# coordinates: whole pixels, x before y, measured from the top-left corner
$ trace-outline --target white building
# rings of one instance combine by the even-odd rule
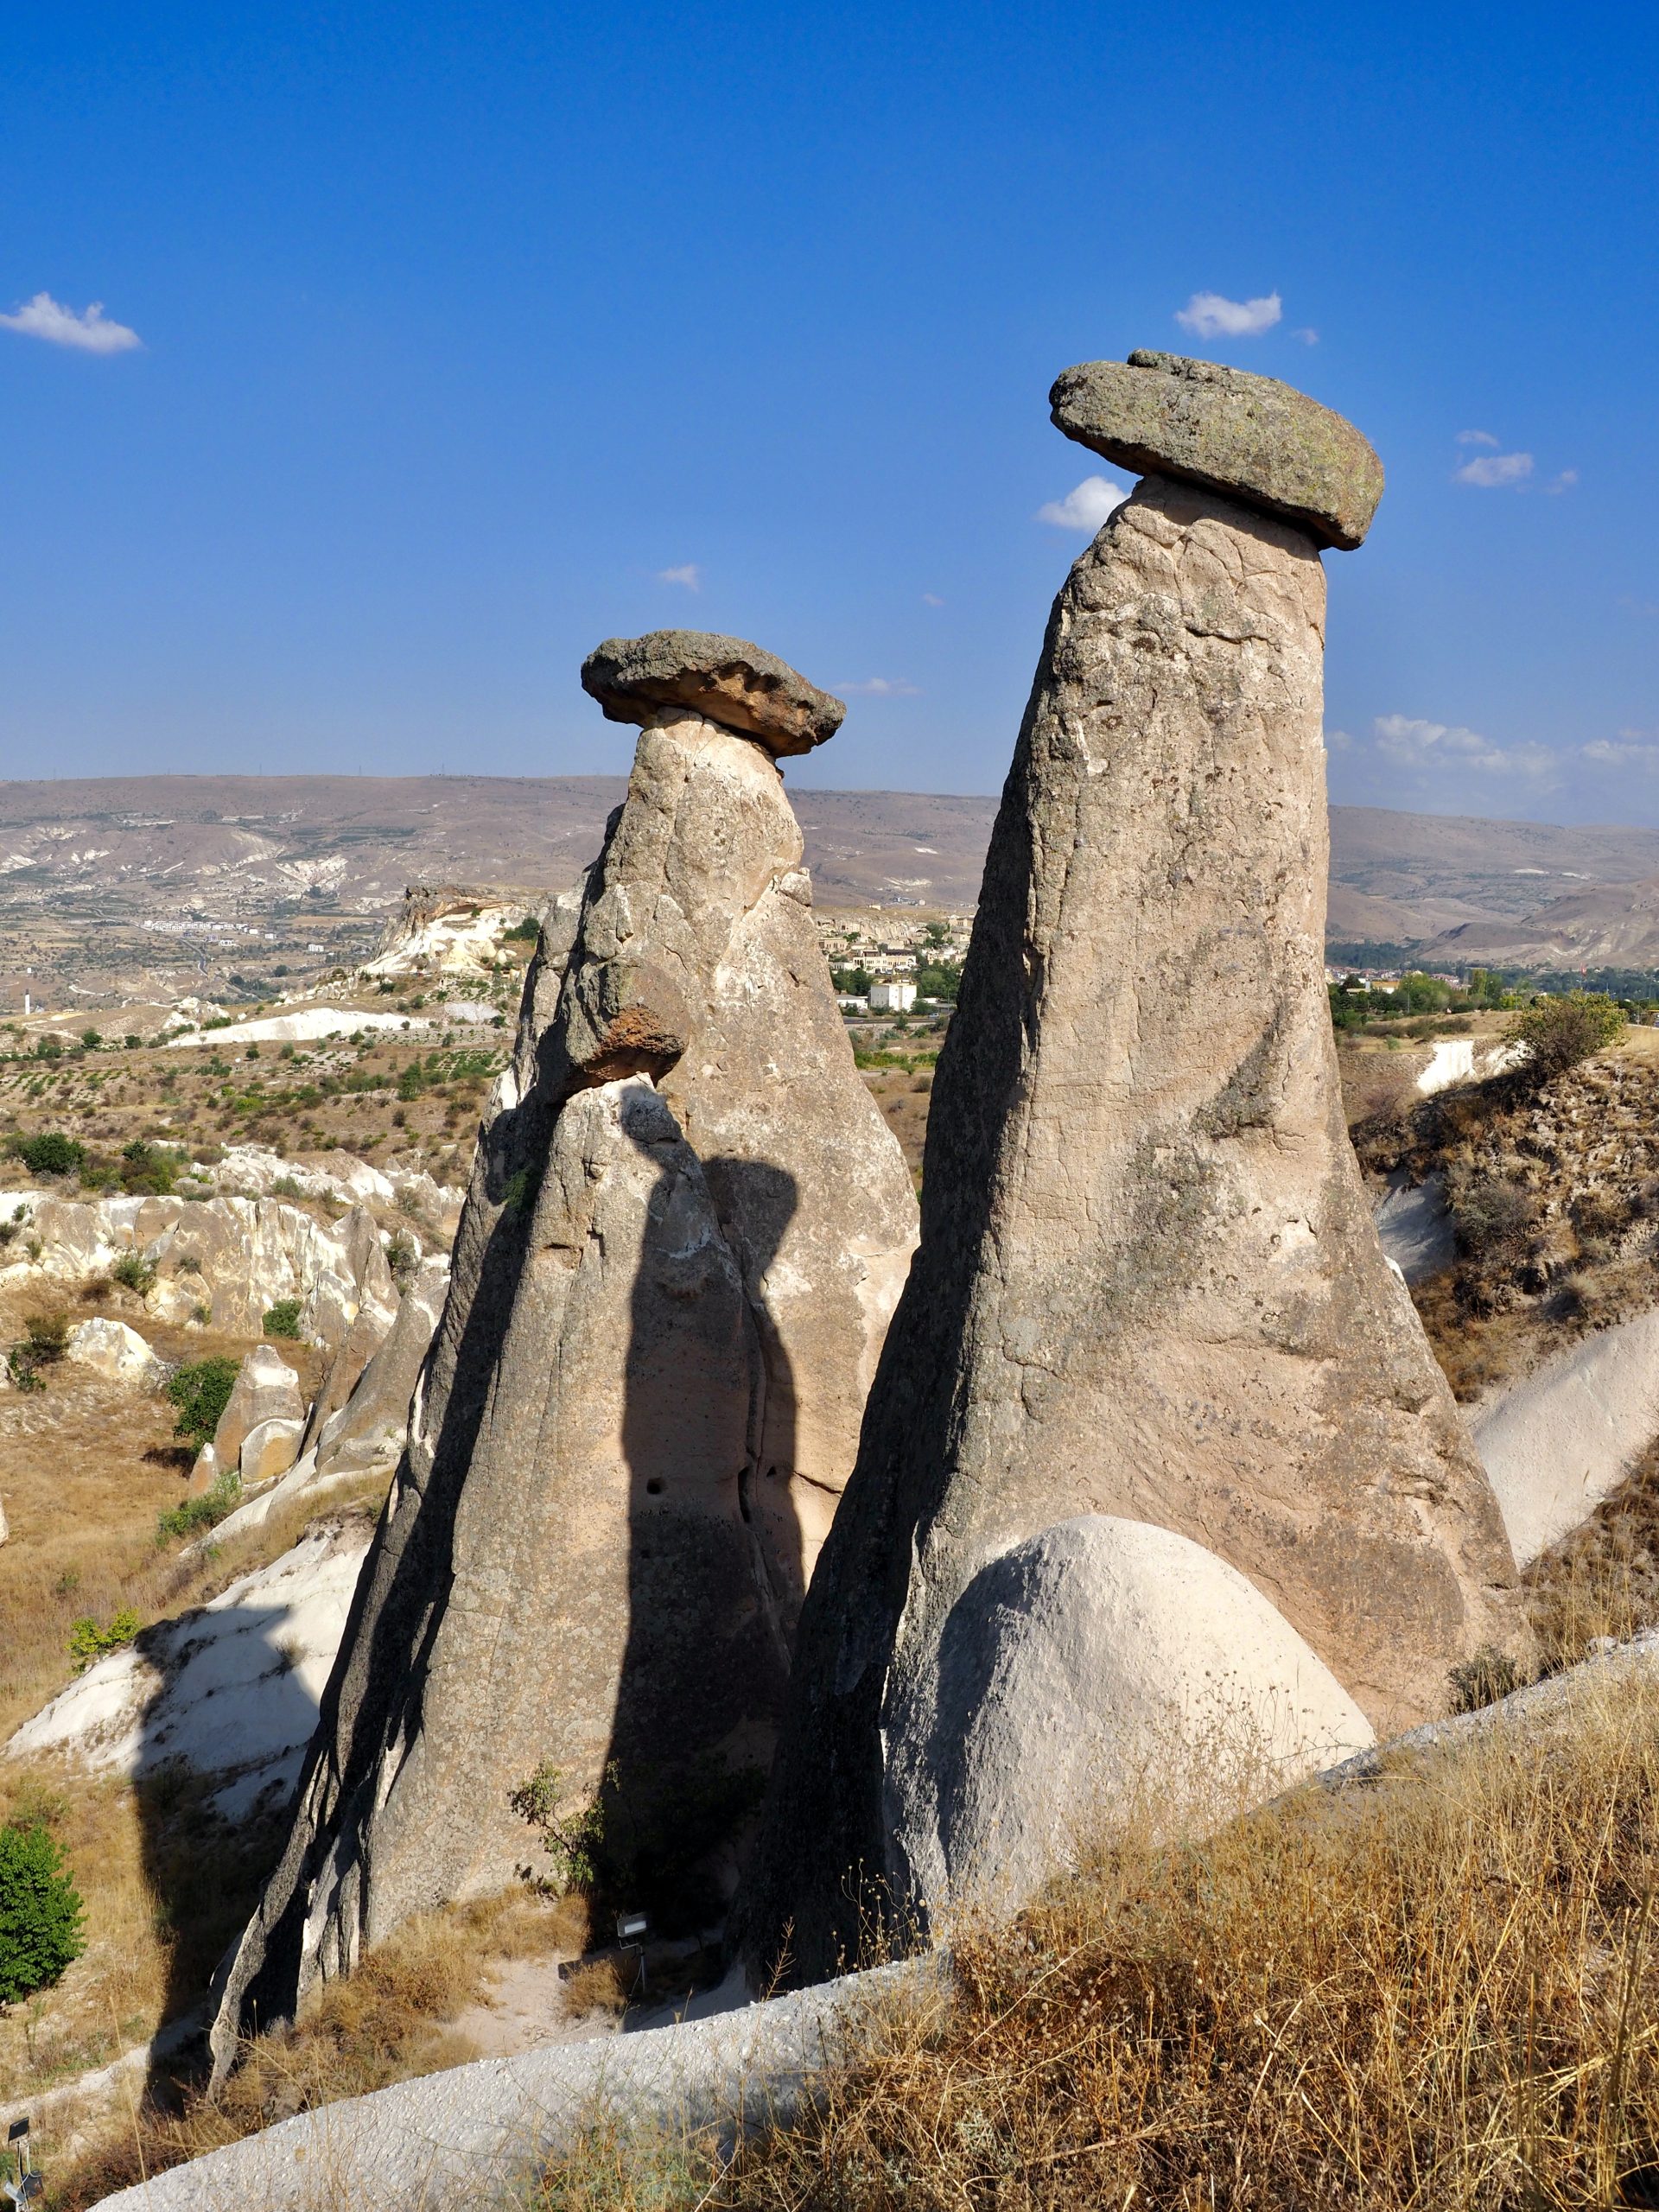
[[[915,982],[906,980],[894,980],[874,982],[868,996],[871,1012],[909,1012],[915,1006],[917,993]]]

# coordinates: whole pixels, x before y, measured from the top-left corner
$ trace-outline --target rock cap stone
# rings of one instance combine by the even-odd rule
[[[1157,351],[1136,350],[1126,360],[1084,363],[1064,372],[1050,391],[1052,420],[1064,434],[1123,467],[1179,480],[1231,495],[1304,529],[1321,544],[1352,550],[1363,542],[1384,488],[1383,467],[1370,443],[1344,417],[1277,379]]]
[[[665,629],[635,639],[607,639],[583,662],[580,680],[608,719],[643,725],[666,707],[683,706],[762,744],[776,757],[805,753],[833,735],[845,716],[845,703],[807,682],[786,663],[748,641],[728,635]]]

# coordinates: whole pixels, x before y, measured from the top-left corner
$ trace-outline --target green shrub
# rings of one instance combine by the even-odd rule
[[[183,1502],[179,1507],[163,1510],[157,1517],[156,1545],[161,1547],[172,1538],[188,1536],[213,1526],[228,1516],[240,1501],[242,1487],[239,1473],[232,1468],[221,1471],[208,1491]]]
[[[0,2004],[13,2005],[57,1982],[66,1968],[85,1949],[82,1902],[73,1885],[59,1847],[42,1826],[10,1823],[0,1828]]]
[[[535,915],[528,915],[504,931],[502,940],[504,944],[520,942],[537,943],[540,935],[540,922]]]
[[[176,1409],[175,1435],[200,1451],[213,1437],[236,1382],[240,1366],[235,1359],[222,1356],[180,1367],[166,1383],[166,1395]]]
[[[264,1313],[262,1325],[266,1337],[298,1340],[301,1336],[300,1320],[301,1301],[296,1298],[278,1301]]]
[[[78,1170],[86,1160],[86,1147],[61,1131],[49,1131],[29,1136],[16,1136],[11,1141],[10,1150],[34,1173],[66,1173]]]
[[[185,1164],[185,1154],[176,1147],[156,1145],[143,1138],[132,1140],[123,1148],[120,1179],[124,1190],[132,1194],[166,1196],[173,1192],[177,1176]]]
[[[66,1314],[42,1311],[27,1319],[25,1337],[14,1344],[7,1356],[7,1370],[15,1387],[25,1393],[44,1390],[45,1385],[42,1370],[62,1358],[67,1342],[68,1325]]]
[[[78,1618],[73,1625],[68,1648],[71,1657],[76,1661],[78,1673],[105,1654],[131,1642],[142,1625],[140,1615],[130,1607],[118,1611],[106,1628],[101,1628],[93,1616]]]
[[[302,1199],[304,1194],[297,1180],[291,1174],[276,1178],[271,1185],[271,1195],[289,1199]]]
[[[1626,1023],[1624,1009],[1606,995],[1576,991],[1558,995],[1540,997],[1514,1017],[1507,1027],[1510,1039],[1525,1048],[1524,1072],[1537,1084],[1546,1084],[1611,1042]]]
[[[112,1280],[134,1291],[141,1298],[146,1295],[156,1280],[156,1268],[139,1250],[134,1249],[122,1252],[111,1268]]]
[[[560,1813],[561,1770],[544,1759],[528,1780],[508,1794],[508,1807],[536,1831],[542,1848],[553,1863],[551,1881],[537,1881],[537,1885],[560,1893],[592,1891],[597,1879],[598,1855],[604,1833],[604,1810],[600,1797],[578,1812]],[[607,1769],[606,1783],[613,1785],[617,1770],[613,1765]],[[523,1878],[535,1879],[529,1867],[519,1870]]]

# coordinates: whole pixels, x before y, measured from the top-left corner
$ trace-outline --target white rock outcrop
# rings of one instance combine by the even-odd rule
[[[226,1817],[240,1817],[258,1800],[290,1790],[315,1723],[320,1696],[336,1653],[369,1538],[360,1522],[316,1529],[274,1563],[241,1578],[208,1605],[146,1630],[137,1643],[99,1660],[14,1734],[4,1748],[6,1758],[65,1756],[89,1771],[143,1777],[177,1759],[194,1772],[223,1778],[215,1802]]]
[[[91,1369],[110,1380],[137,1384],[151,1383],[160,1376],[162,1363],[150,1344],[141,1334],[125,1324],[114,1319],[95,1318],[79,1324],[69,1332],[63,1356],[71,1362]]]
[[[1233,1567],[1189,1538],[1146,1522],[1088,1515],[1046,1528],[986,1560],[957,1598],[927,1666],[907,1685],[891,1717],[897,1753],[886,1778],[886,1811],[909,1888],[941,1905],[965,1901],[1012,1909],[1125,1817],[1179,1834],[1201,1828],[1373,1745],[1376,1733],[1357,1705],[1287,1621]]]
[[[1499,1505],[1517,1562],[1523,1567],[1588,1518],[1600,1502],[1616,1490],[1659,1433],[1659,1310],[1651,1310],[1573,1344],[1515,1384],[1471,1411],[1473,1436]]]
[[[217,1329],[231,1334],[257,1335],[267,1309],[289,1299],[299,1303],[301,1332],[332,1351],[339,1345],[364,1305],[379,1306],[389,1327],[397,1303],[381,1230],[360,1205],[327,1227],[301,1208],[273,1198],[121,1196],[80,1201],[26,1190],[0,1193],[0,1219],[17,1231],[0,1249],[0,1283],[34,1279],[72,1286],[109,1273],[125,1255],[136,1255],[156,1271],[144,1305],[159,1320],[182,1326],[201,1314]]]

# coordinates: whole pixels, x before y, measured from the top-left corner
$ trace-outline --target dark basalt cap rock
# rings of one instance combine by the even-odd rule
[[[845,716],[845,702],[810,684],[784,661],[751,643],[728,635],[666,629],[634,639],[608,639],[582,664],[581,681],[609,720],[643,724],[666,707],[682,706],[763,744],[775,757],[805,753],[833,735]]]
[[[1319,543],[1351,550],[1363,543],[1383,491],[1383,467],[1373,448],[1356,428],[1338,414],[1276,379],[1160,352],[1135,351],[1126,360],[1085,363],[1063,372],[1050,392],[1052,420],[1065,435],[1125,467],[1184,480],[1237,498],[1306,530]]]

